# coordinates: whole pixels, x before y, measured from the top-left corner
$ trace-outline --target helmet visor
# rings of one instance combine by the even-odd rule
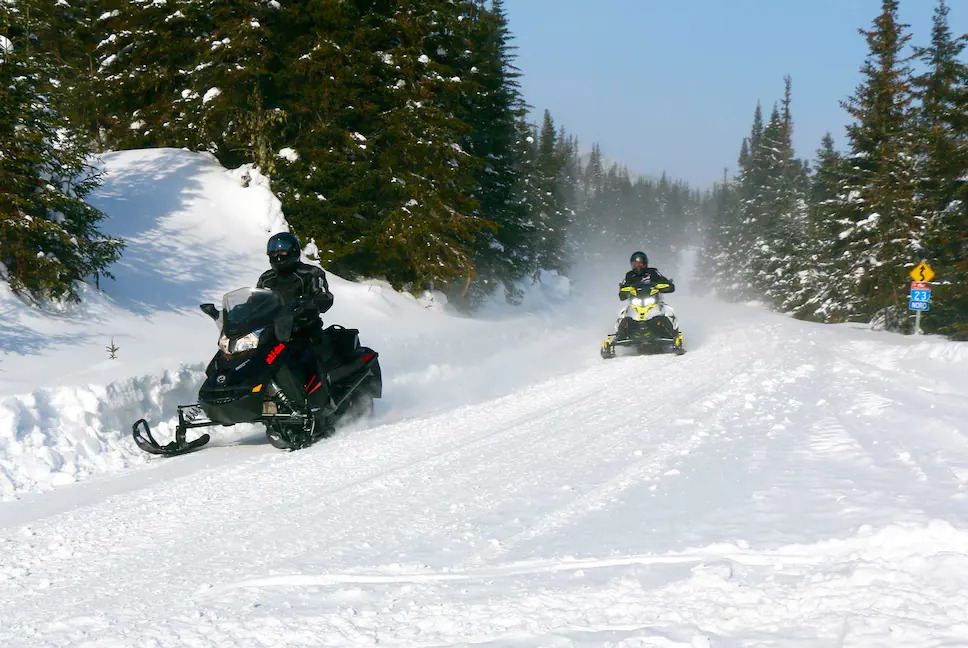
[[[645,264],[642,260],[638,259],[637,259],[633,261],[632,260],[631,266],[635,269],[641,269],[645,268]]]
[[[267,254],[274,257],[274,253],[289,253],[294,251],[294,246],[291,241],[284,238],[277,238],[269,241],[267,248]]]

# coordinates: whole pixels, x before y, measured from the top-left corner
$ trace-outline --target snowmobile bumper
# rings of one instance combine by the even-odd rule
[[[232,387],[226,388],[212,387],[207,384],[202,387],[199,393],[199,405],[209,420],[222,425],[230,425],[257,421],[262,416],[264,396],[261,392],[261,385],[255,388],[247,387]]]

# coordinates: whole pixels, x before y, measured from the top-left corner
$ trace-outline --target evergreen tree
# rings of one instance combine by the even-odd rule
[[[924,161],[919,190],[925,199],[929,221],[925,238],[925,257],[931,261],[938,275],[938,283],[932,304],[931,317],[924,320],[926,330],[939,330],[968,338],[968,252],[968,194],[965,187],[965,179],[968,174],[968,67],[959,59],[965,48],[968,36],[953,38],[948,23],[948,6],[941,0],[935,9],[930,46],[915,50],[927,70],[914,80],[921,103],[919,116],[920,140]]]
[[[203,39],[205,15],[199,11],[199,0],[167,0],[161,3],[150,0],[130,0],[126,2],[105,2],[104,8],[115,7],[97,20],[101,32],[92,67],[98,90],[99,99],[103,104],[97,126],[108,148],[133,148],[157,146],[182,146],[188,136],[185,131],[195,127],[195,123],[185,117],[179,100],[189,98],[193,91],[190,86],[189,75],[200,59],[200,48],[210,45]]]
[[[466,42],[450,43],[456,73],[461,79],[472,81],[475,85],[462,95],[461,118],[470,128],[465,144],[468,154],[480,160],[472,197],[478,201],[478,216],[494,222],[494,229],[484,231],[474,240],[474,262],[478,280],[471,282],[471,274],[451,297],[453,302],[474,305],[499,285],[503,285],[506,298],[513,302],[521,295],[517,282],[535,271],[535,262],[529,210],[526,198],[527,171],[521,166],[520,153],[522,132],[519,125],[527,110],[520,93],[518,81],[519,73],[513,64],[511,37],[502,0],[495,0],[488,9],[484,3],[472,6],[469,20],[460,21],[466,33]],[[454,35],[463,33],[455,28]]]
[[[120,255],[121,241],[100,235],[95,225],[105,216],[83,200],[98,183],[97,175],[87,162],[89,153],[58,109],[57,93],[59,86],[56,68],[45,53],[33,40],[34,35],[49,32],[39,21],[38,5],[29,0],[20,0],[15,4],[0,2],[0,73],[0,276],[7,281],[15,292],[38,298],[78,300],[77,283],[91,276],[110,275],[108,268]]]
[[[804,297],[797,306],[796,316],[806,319],[825,321],[840,310],[839,272],[834,244],[839,240],[839,234],[851,221],[841,218],[840,213],[844,198],[842,184],[845,173],[843,157],[834,149],[834,141],[830,133],[826,133],[816,154],[816,169],[811,179],[808,200],[808,225],[806,237],[809,248],[803,256],[801,271],[803,277]]]
[[[399,286],[432,287],[438,282],[458,279],[474,272],[470,242],[480,230],[491,225],[490,221],[475,215],[477,204],[469,195],[474,183],[477,162],[461,146],[468,127],[456,117],[454,107],[438,100],[445,91],[455,92],[446,85],[463,83],[449,69],[435,62],[421,45],[426,34],[448,29],[457,22],[461,6],[439,0],[417,3],[401,2],[394,23],[397,29],[397,44],[389,53],[399,64],[401,78],[405,81],[403,101],[394,103],[383,114],[385,128],[373,141],[378,153],[376,162],[391,189],[381,210],[382,217],[372,248],[378,259],[379,270],[385,270],[390,281]],[[401,173],[403,182],[391,183],[391,175]]]
[[[898,326],[905,311],[907,291],[907,270],[923,253],[920,242],[923,223],[917,192],[917,155],[914,136],[912,83],[907,59],[902,52],[910,37],[897,19],[897,0],[882,0],[882,10],[870,30],[861,30],[871,50],[861,70],[863,80],[854,93],[843,105],[855,121],[846,128],[851,148],[850,173],[845,180],[842,213],[851,223],[833,251],[842,259],[841,273],[845,277],[848,295],[843,304],[844,316],[867,319],[877,311],[888,326]]]
[[[277,153],[273,144],[278,135],[280,123],[285,119],[285,112],[279,105],[276,77],[282,66],[280,40],[277,30],[288,17],[277,2],[270,0],[198,0],[192,8],[196,15],[191,30],[199,45],[197,58],[185,76],[186,88],[173,98],[174,123],[180,124],[181,145],[192,149],[213,151],[224,165],[233,166],[252,161],[266,175],[275,176]]]
[[[563,271],[567,265],[564,255],[564,238],[569,225],[569,209],[565,202],[564,190],[562,184],[562,173],[566,163],[562,148],[559,144],[557,132],[549,110],[545,110],[537,144],[536,181],[538,193],[534,216],[537,224],[538,243],[537,248],[538,259],[537,266],[542,269]]]
[[[89,138],[97,150],[104,150],[104,85],[99,64],[98,47],[108,36],[103,25],[124,7],[122,0],[92,0],[70,3],[59,0],[37,0],[35,6],[46,19],[38,24],[38,45],[57,68],[60,84],[58,95],[68,98],[59,110],[79,134]]]
[[[62,64],[73,101],[65,114],[102,149],[168,145],[213,152],[225,166],[252,163],[270,176],[291,225],[305,240],[316,242],[322,264],[348,276],[381,276],[409,288],[442,287],[471,306],[500,284],[513,299],[519,279],[534,275],[540,267],[565,268],[565,234],[577,200],[577,142],[562,131],[531,134],[518,84],[502,0],[343,0],[339,2],[279,3],[272,0],[99,0],[71,5],[60,0],[33,0],[57,20],[47,31],[64,33],[64,43],[50,50]]]

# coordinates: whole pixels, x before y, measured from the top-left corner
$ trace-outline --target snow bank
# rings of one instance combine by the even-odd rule
[[[204,374],[204,365],[196,365],[169,372],[118,381],[105,387],[94,385],[41,389],[25,395],[0,399],[0,500],[21,492],[46,489],[102,473],[116,472],[145,462],[146,456],[126,440],[132,423],[143,415],[156,420],[169,418],[176,404],[193,401],[198,385]],[[170,425],[161,425],[160,433],[171,434]]]
[[[85,287],[80,305],[50,305],[45,312],[31,308],[16,299],[5,286],[0,287],[0,467],[0,497],[7,498],[19,492],[46,488],[98,473],[118,470],[144,461],[127,440],[132,422],[141,416],[170,417],[176,402],[192,402],[204,361],[211,355],[214,326],[197,308],[202,301],[216,301],[226,291],[252,283],[264,269],[264,244],[269,235],[288,228],[265,176],[248,166],[227,172],[211,155],[172,149],[151,149],[106,154],[100,162],[105,181],[90,200],[108,215],[102,230],[125,239],[127,246],[119,263],[112,270],[117,280],[101,279],[102,293]],[[115,358],[110,360],[107,345],[119,347]],[[186,359],[197,364],[181,367]]]

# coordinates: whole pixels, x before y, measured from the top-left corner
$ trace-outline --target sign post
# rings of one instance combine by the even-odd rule
[[[910,290],[908,309],[915,311],[914,334],[921,334],[920,322],[922,313],[930,310],[931,291],[929,282],[936,275],[931,267],[924,261],[911,270],[910,275],[912,282]]]

